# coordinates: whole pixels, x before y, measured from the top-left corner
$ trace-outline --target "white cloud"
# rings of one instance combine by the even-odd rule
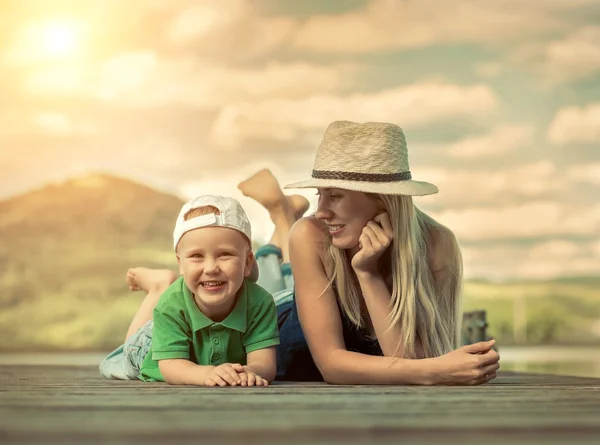
[[[600,225],[600,204],[593,207],[569,205],[551,201],[533,201],[521,205],[496,208],[469,208],[462,210],[445,210],[435,214],[438,220],[454,230],[459,238],[470,241],[481,241],[491,239],[505,239],[526,238],[544,236],[563,236],[567,235],[596,236]]]
[[[0,112],[0,137],[29,136],[35,135],[47,137],[60,136],[92,136],[98,134],[98,128],[96,124],[84,119],[53,110],[37,111],[33,113],[20,110],[16,110],[8,112]],[[0,146],[2,142],[0,139]]]
[[[426,204],[430,203],[445,207],[484,205],[497,204],[535,198],[545,193],[557,193],[565,189],[569,182],[558,176],[556,167],[550,161],[539,161],[509,168],[499,169],[484,168],[469,170],[457,168],[432,168],[413,166],[411,170],[415,179],[428,181],[437,185],[440,192],[427,198]]]
[[[283,45],[285,41],[296,25],[296,21],[290,18],[274,17],[263,17],[253,4],[247,0],[216,0],[210,1],[198,2],[181,12],[170,25],[167,34],[167,38],[170,43],[183,47],[193,46],[196,50],[196,57],[212,57],[240,60],[248,60],[266,54]]]
[[[353,78],[354,68],[348,65],[324,67],[304,62],[283,63],[271,62],[262,67],[250,68],[239,68],[203,63],[193,58],[161,59],[152,51],[122,54],[106,61],[96,72],[73,66],[39,69],[32,74],[27,83],[29,90],[37,94],[58,95],[71,95],[96,98],[106,101],[141,107],[172,104],[185,105],[201,108],[215,108],[235,102],[269,98],[298,98],[326,92],[332,92],[344,87]]]
[[[548,89],[562,83],[580,79],[588,78],[600,72],[600,48],[597,43],[600,39],[600,26],[585,26],[585,21],[578,26],[574,26],[569,30],[562,32],[560,38],[524,41],[510,51],[507,59],[507,63],[530,71],[538,76],[541,80],[536,87],[543,89]],[[596,5],[600,12],[600,4]]]
[[[532,246],[525,245],[505,244],[476,246],[470,245],[462,248],[464,267],[466,277],[485,277],[495,279],[513,279],[517,278],[532,279],[546,279],[558,276],[596,274],[600,267],[600,250],[595,250],[584,244],[561,240],[550,240],[540,242]]]
[[[437,43],[468,42],[495,44],[506,42],[517,42],[523,39],[546,35],[550,32],[573,28],[566,13],[585,5],[593,4],[593,0],[582,0],[571,2],[540,0],[525,2],[514,0],[503,0],[491,2],[484,2],[477,0],[463,0],[448,2],[433,0],[405,1],[387,0],[374,0],[361,9],[341,15],[324,15],[311,18],[298,30],[294,43],[300,48],[318,51],[350,53],[361,53],[383,50],[421,47]]]
[[[600,31],[600,26],[588,27],[577,30],[567,36],[562,40],[550,42],[546,47],[543,55],[545,60],[542,62],[541,69],[547,79],[552,82],[561,82],[567,80],[587,77],[600,71]]]
[[[600,141],[600,103],[594,103],[582,108],[571,106],[558,110],[548,128],[547,133],[548,140],[554,143],[561,144],[583,142],[583,143]]]
[[[566,176],[571,180],[575,182],[586,182],[597,185],[600,185],[600,162],[587,164],[575,165],[569,168],[566,172]]]
[[[533,142],[534,128],[532,125],[513,124],[502,124],[493,129],[490,133],[483,136],[469,137],[454,144],[449,148],[448,152],[453,156],[460,158],[492,157],[516,151],[525,146],[529,145]]]
[[[477,85],[465,87],[445,83],[425,82],[372,93],[356,94],[343,97],[330,95],[317,95],[303,100],[272,100],[232,104],[224,108],[219,115],[213,128],[213,139],[234,145],[242,143],[245,139],[261,137],[283,141],[290,141],[299,137],[305,131],[315,131],[320,135],[324,131],[326,123],[336,120],[371,121],[391,121],[408,128],[446,118],[468,117],[472,119],[478,119],[495,109],[497,102],[495,94],[485,85]]]
[[[53,134],[62,135],[70,134],[72,131],[72,124],[69,118],[63,114],[57,113],[40,113],[35,118],[35,123],[43,130]]]

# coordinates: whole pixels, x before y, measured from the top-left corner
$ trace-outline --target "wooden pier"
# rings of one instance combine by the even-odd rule
[[[489,384],[478,387],[348,386],[276,383],[266,388],[222,388],[176,387],[155,383],[109,381],[101,378],[94,366],[44,366],[0,365],[0,444],[7,444],[250,444],[377,444],[445,443],[512,444],[526,443],[561,444],[600,444],[600,379],[501,372],[498,378]]]

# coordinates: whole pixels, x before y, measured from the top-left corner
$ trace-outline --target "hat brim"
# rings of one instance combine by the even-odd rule
[[[430,183],[420,181],[408,180],[389,182],[374,182],[326,179],[318,179],[313,178],[306,180],[286,185],[285,184],[284,189],[301,188],[337,188],[362,192],[395,195],[422,196],[435,194],[439,191],[437,186]]]

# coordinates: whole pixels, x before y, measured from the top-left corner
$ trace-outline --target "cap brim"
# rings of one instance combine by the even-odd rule
[[[362,192],[395,195],[419,196],[430,195],[438,193],[438,187],[430,183],[420,181],[408,180],[392,182],[374,182],[325,179],[318,179],[312,178],[310,179],[285,185],[283,189],[304,188],[337,188]]]

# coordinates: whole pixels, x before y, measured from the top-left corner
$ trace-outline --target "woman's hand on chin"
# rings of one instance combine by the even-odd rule
[[[359,250],[352,259],[351,264],[357,275],[366,274],[378,274],[378,261],[381,256],[390,245],[393,238],[393,232],[390,219],[388,214],[385,212],[379,214],[365,226],[359,239]]]
[[[500,357],[498,353],[492,349],[495,340],[486,341],[464,346],[442,356],[435,358],[436,364],[435,381],[432,383],[443,385],[479,385],[496,378],[499,367],[499,361]]]

